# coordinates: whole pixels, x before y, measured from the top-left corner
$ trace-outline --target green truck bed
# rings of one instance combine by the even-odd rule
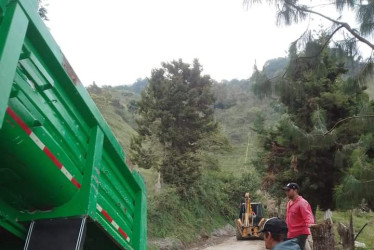
[[[37,12],[37,0],[0,0],[0,195],[0,249],[22,249],[27,239],[27,234],[32,237],[30,226],[33,222],[43,221],[61,218],[85,218],[85,241],[80,249],[146,249],[146,195],[143,180],[137,172],[129,169],[125,162],[125,155],[97,108],[50,34]]]

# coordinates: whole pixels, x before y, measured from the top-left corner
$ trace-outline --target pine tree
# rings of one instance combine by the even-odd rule
[[[141,95],[141,99],[138,104],[140,118],[137,122],[139,138],[133,139],[132,148],[136,157],[132,160],[143,167],[158,166],[164,181],[169,184],[176,186],[181,193],[185,193],[191,185],[199,179],[200,173],[200,162],[196,154],[201,146],[200,141],[206,136],[216,131],[217,126],[213,118],[213,111],[214,97],[210,90],[212,81],[208,75],[202,75],[202,67],[196,59],[191,65],[180,60],[167,63],[162,63],[162,67],[152,71],[148,87]],[[156,159],[155,155],[161,156]]]
[[[321,209],[334,208],[334,190],[337,190],[339,201],[346,190],[356,191],[345,184],[352,183],[352,177],[361,185],[360,190],[364,191],[349,200],[351,206],[357,205],[363,197],[369,199],[373,196],[368,190],[372,183],[368,182],[374,172],[371,163],[372,162],[373,128],[370,117],[374,112],[374,106],[364,91],[365,87],[355,77],[347,77],[345,65],[349,58],[341,56],[342,52],[325,46],[326,39],[322,31],[320,38],[307,42],[304,50],[299,52],[292,47],[290,51],[290,63],[284,78],[277,83],[280,89],[280,101],[285,107],[287,111],[275,127],[265,133],[267,137],[264,146],[267,152],[266,160],[268,167],[264,182],[265,187],[278,196],[282,194],[281,186],[288,182],[293,181],[299,182],[302,187],[302,193],[310,202],[314,210],[318,204]],[[316,54],[316,50],[321,52]]]

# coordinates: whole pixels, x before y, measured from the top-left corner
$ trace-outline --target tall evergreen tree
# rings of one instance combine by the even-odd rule
[[[139,137],[133,140],[133,160],[142,167],[158,166],[164,181],[175,186],[183,193],[200,177],[200,163],[196,154],[201,146],[199,142],[206,136],[216,130],[217,126],[213,118],[213,110],[214,98],[211,89],[212,81],[210,77],[202,74],[202,67],[196,58],[192,65],[185,63],[181,60],[163,63],[161,68],[153,69],[148,87],[141,95],[139,103],[139,114],[138,127]]]
[[[373,175],[374,169],[370,164],[372,156],[371,152],[373,143],[373,127],[369,118],[374,112],[374,106],[364,91],[365,87],[356,79],[343,76],[347,71],[344,65],[345,59],[337,49],[332,49],[325,46],[326,38],[323,32],[318,39],[308,42],[303,51],[299,52],[292,47],[290,51],[290,63],[284,78],[278,82],[280,90],[280,101],[286,107],[287,111],[279,122],[276,127],[266,132],[267,138],[264,142],[265,149],[268,153],[266,157],[267,165],[267,172],[264,182],[265,186],[275,194],[282,195],[279,187],[290,181],[298,181],[302,186],[303,194],[310,201],[314,210],[318,204],[323,209],[334,208],[333,198],[335,189],[342,191],[348,189],[354,191],[346,185],[342,185],[342,180],[347,178],[347,174],[354,171],[355,175],[349,174],[350,180],[355,177],[356,183],[368,183],[361,186],[361,190],[367,190],[372,183],[368,182],[369,172]],[[349,199],[351,206],[357,205],[362,198],[371,198],[371,194],[368,192],[359,194],[356,199]],[[358,170],[357,163],[364,161],[365,169]],[[366,176],[361,175],[366,171]],[[316,54],[316,50],[321,52]]]
[[[250,79],[251,88],[254,94],[261,99],[271,96],[273,91],[272,90],[272,85],[271,81],[267,77],[265,72],[260,72],[255,64],[254,69],[252,75]]]

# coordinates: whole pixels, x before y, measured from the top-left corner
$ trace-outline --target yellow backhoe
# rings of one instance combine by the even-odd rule
[[[263,239],[262,233],[259,233],[259,231],[263,226],[265,220],[263,217],[263,212],[261,203],[253,202],[252,204],[249,193],[245,193],[244,200],[240,207],[239,219],[235,220],[236,228],[237,233],[236,234],[237,240],[250,239]]]

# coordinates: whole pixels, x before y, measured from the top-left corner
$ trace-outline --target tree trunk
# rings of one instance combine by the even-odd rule
[[[338,232],[340,236],[342,245],[343,246],[343,250],[355,250],[354,241],[353,222],[352,211],[351,209],[350,216],[350,220],[349,227],[340,222],[339,223],[337,229]]]
[[[318,224],[315,226],[311,228],[312,238],[313,236],[313,250],[319,250],[334,249],[335,242],[334,241],[334,237],[333,226],[330,220],[327,220],[322,223]]]

